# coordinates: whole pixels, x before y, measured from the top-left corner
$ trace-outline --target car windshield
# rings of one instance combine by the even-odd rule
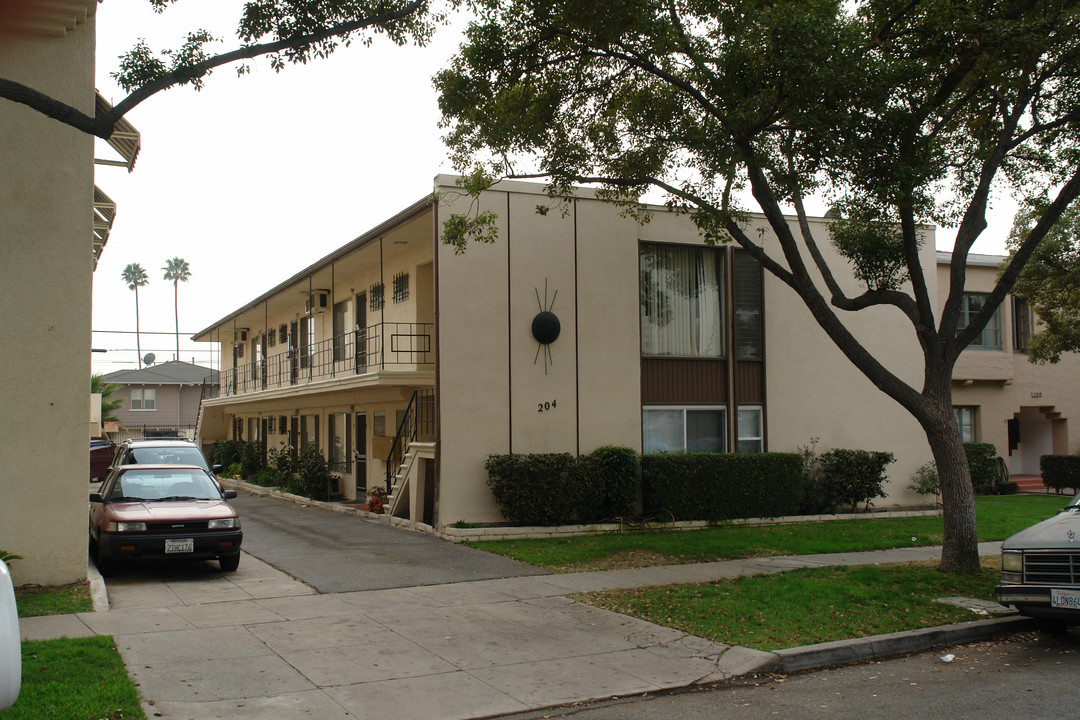
[[[117,480],[107,498],[112,501],[217,500],[221,499],[221,495],[212,480],[202,470],[164,468],[164,469],[130,470],[122,474]]]
[[[124,461],[124,465],[140,464],[189,465],[194,465],[210,470],[202,453],[197,447],[172,446],[164,447],[151,447],[132,448],[128,450]]]

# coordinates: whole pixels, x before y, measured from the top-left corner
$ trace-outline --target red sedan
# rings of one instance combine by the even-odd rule
[[[242,537],[240,520],[236,512],[225,500],[236,497],[235,491],[229,490],[222,493],[205,469],[195,466],[163,465],[118,466],[105,480],[99,492],[90,494],[90,546],[95,562],[102,573],[108,573],[117,562],[140,560],[217,559],[223,571],[234,571],[238,567]]]

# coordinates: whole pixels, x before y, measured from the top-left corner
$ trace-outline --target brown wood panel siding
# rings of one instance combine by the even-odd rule
[[[765,398],[765,383],[764,362],[759,360],[738,360],[735,364],[735,396],[738,404],[764,404]]]
[[[671,404],[723,404],[727,402],[726,383],[726,360],[714,358],[666,358],[642,357],[642,403],[646,405]]]

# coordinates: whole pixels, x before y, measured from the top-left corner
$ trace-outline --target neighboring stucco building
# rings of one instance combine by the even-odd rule
[[[1047,454],[1080,454],[1080,441],[1069,438],[1068,419],[1080,417],[1080,355],[1066,352],[1058,363],[1038,365],[1030,363],[1027,356],[1027,341],[1037,322],[1024,300],[1010,296],[1002,304],[979,338],[960,356],[953,372],[953,402],[964,440],[994,443],[999,456],[1006,459],[1011,474],[1039,475],[1040,456]],[[1003,256],[971,255],[968,261],[964,310],[974,312],[981,308],[982,298],[993,289]],[[938,253],[938,284],[945,285],[948,281],[951,253]]]
[[[88,442],[87,427],[90,368],[91,278],[94,265],[94,139],[18,104],[0,99],[0,298],[3,314],[0,358],[4,378],[0,386],[0,462],[4,499],[0,506],[0,548],[23,557],[10,566],[16,583],[63,584],[86,579]],[[94,110],[95,0],[18,4],[0,14],[0,74],[34,88],[92,114]]]
[[[130,437],[169,435],[193,437],[201,400],[207,392],[216,392],[218,372],[210,368],[180,361],[168,361],[138,369],[116,371],[103,376],[103,382],[120,386],[110,396],[110,401],[122,401],[122,405],[111,413],[120,423],[120,434],[111,437],[114,442]]]
[[[640,450],[795,450],[817,437],[820,449],[839,447],[894,451],[886,505],[917,502],[905,489],[914,470],[931,458],[924,434],[914,419],[855,370],[821,331],[800,299],[734,246],[707,247],[689,218],[657,206],[652,221],[642,226],[586,189],[543,216],[535,208],[552,203],[537,183],[502,182],[475,201],[459,192],[452,177],[438,176],[434,193],[199,333],[194,339],[221,343],[221,397],[204,402],[199,432],[202,443],[230,437],[265,440],[271,448],[317,443],[342,479],[340,494],[350,499],[385,481],[385,469],[399,426],[413,439],[400,467],[409,480],[396,514],[435,526],[501,520],[486,483],[483,461],[489,453],[588,452],[604,444],[617,444]],[[846,317],[854,334],[895,372],[915,385],[921,381],[921,355],[911,327],[893,310],[878,308]],[[497,213],[500,237],[492,244],[473,244],[460,256],[441,242],[443,219],[470,209]],[[762,217],[752,216],[752,236],[775,242]],[[926,267],[935,263],[931,230],[924,241]]]

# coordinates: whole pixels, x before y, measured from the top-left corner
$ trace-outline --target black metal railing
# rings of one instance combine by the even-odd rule
[[[381,323],[325,340],[296,347],[225,370],[220,375],[220,396],[232,396],[304,384],[329,379],[372,372],[389,367],[431,367],[435,363],[432,339],[433,323]]]
[[[393,480],[401,464],[410,443],[419,440],[435,439],[435,393],[433,388],[423,388],[414,391],[401,423],[398,429],[386,461],[386,489],[388,494],[392,492]]]

